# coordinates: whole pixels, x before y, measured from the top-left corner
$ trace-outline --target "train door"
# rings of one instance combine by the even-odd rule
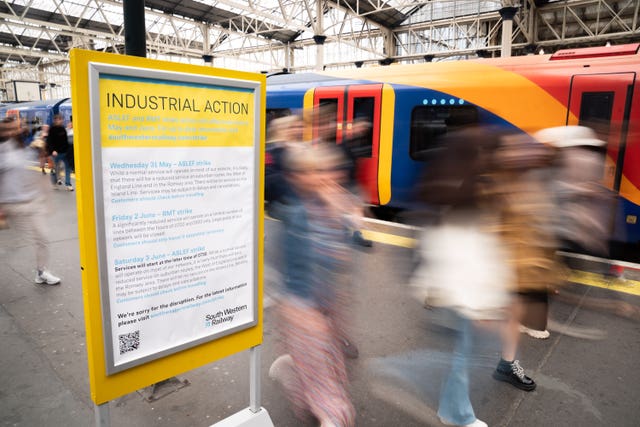
[[[320,109],[320,113],[314,117],[313,135],[313,139],[318,139],[322,136],[325,141],[340,144],[343,140],[343,127],[345,115],[345,93],[346,87],[341,86],[339,87],[320,87],[315,89],[314,96],[314,111]]]
[[[367,84],[336,87],[317,87],[314,94],[314,108],[321,108],[321,113],[318,119],[325,123],[330,120],[335,122],[335,128],[330,127],[329,136],[325,135],[324,139],[337,144],[349,143],[351,153],[355,156],[356,166],[356,178],[360,186],[366,192],[367,203],[380,204],[378,189],[378,158],[380,134],[380,121],[383,84]],[[318,137],[322,131],[320,123],[316,122],[314,128],[314,138]],[[367,123],[362,127],[359,122]]]
[[[578,117],[578,123],[567,123],[568,125],[577,124],[593,128],[601,138],[607,138],[607,158],[605,168],[605,182],[609,188],[619,192],[623,171],[627,134],[628,130],[635,73],[616,73],[614,74],[584,75],[575,75],[572,79],[569,107],[569,111]]]
[[[368,201],[376,205],[380,203],[380,198],[378,192],[378,159],[380,136],[380,125],[382,84],[372,84],[366,85],[350,86],[347,92],[346,136],[350,144],[350,149],[356,159],[357,171],[356,177],[359,185],[366,193]]]
[[[570,125],[575,124],[587,126],[595,130],[599,137],[607,140],[607,155],[603,166],[605,185],[617,193],[622,193],[623,176],[632,168],[638,168],[630,162],[625,165],[633,91],[635,80],[635,73],[613,73],[593,75],[573,75],[570,93],[569,110],[578,119],[578,123],[566,123]],[[612,226],[613,239],[617,241],[623,241],[628,239],[629,230],[625,230],[624,209],[621,205]]]

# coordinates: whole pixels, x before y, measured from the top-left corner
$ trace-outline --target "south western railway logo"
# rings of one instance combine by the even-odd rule
[[[241,311],[249,309],[247,305],[242,305],[231,308],[226,308],[217,312],[213,314],[206,314],[204,319],[205,321],[205,327],[211,327],[219,325],[226,323],[230,323],[234,320],[235,314]]]

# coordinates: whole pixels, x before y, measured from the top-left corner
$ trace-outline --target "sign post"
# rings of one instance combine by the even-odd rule
[[[71,53],[75,134],[79,142],[75,147],[81,262],[91,391],[100,425],[108,425],[108,412],[105,403],[112,399],[243,350],[252,349],[252,385],[258,347],[262,341],[263,182],[265,79],[262,75],[79,50]],[[258,400],[251,413],[262,413]]]

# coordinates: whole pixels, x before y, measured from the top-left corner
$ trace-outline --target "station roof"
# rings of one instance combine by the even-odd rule
[[[280,70],[307,71],[323,66],[339,68],[361,63],[376,66],[386,60],[409,62],[421,61],[436,56],[440,59],[460,59],[484,50],[494,53],[500,49],[500,9],[505,6],[520,5],[513,27],[512,45],[520,54],[528,48],[553,48],[626,43],[636,41],[640,24],[640,11],[628,0],[281,0],[144,0],[147,53],[150,58],[202,65],[204,59],[215,56],[214,66],[258,72]],[[123,0],[0,0],[0,100],[4,82],[26,79],[43,83],[69,86],[69,51],[74,48],[121,53],[125,51]],[[324,59],[320,61],[314,45],[317,40],[316,34],[326,36]]]
[[[41,53],[66,52],[72,47],[73,32],[120,35],[123,31],[122,0],[64,0],[17,0],[12,2],[0,1],[0,46],[24,48],[24,52],[18,52],[22,62],[37,64],[42,57]],[[148,10],[191,21],[193,25],[204,23],[228,30],[242,29],[246,34],[254,34],[262,38],[283,43],[293,42],[306,30],[311,31],[314,24],[308,17],[309,13],[299,13],[284,20],[281,15],[296,2],[304,4],[307,9],[315,10],[315,0],[258,0],[251,2],[236,0],[205,1],[201,0],[145,0],[145,5]],[[325,2],[325,11],[330,7],[337,7],[385,28],[395,28],[428,1],[391,0],[381,1],[340,0]],[[157,17],[147,24],[147,30],[157,36],[170,36],[174,28],[158,29]],[[45,23],[52,27],[59,27],[66,31],[51,33],[41,26]],[[0,60],[6,62],[12,56],[9,50],[0,51]],[[41,31],[35,31],[32,25],[40,25]],[[246,25],[247,20],[251,20],[251,25]]]

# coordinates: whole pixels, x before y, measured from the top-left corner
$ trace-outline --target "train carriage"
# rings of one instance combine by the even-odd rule
[[[18,103],[9,105],[0,110],[0,116],[14,116],[20,119],[21,124],[26,126],[29,130],[29,134],[33,135],[36,128],[45,124],[51,125],[55,114],[59,114],[61,105],[68,104],[70,109],[70,98],[62,98],[60,99],[48,100]]]
[[[438,138],[460,126],[476,124],[496,126],[506,131],[531,133],[548,127],[579,124],[594,128],[607,143],[607,156],[603,171],[605,184],[618,194],[617,217],[613,231],[618,255],[633,259],[640,257],[640,156],[640,93],[635,81],[640,66],[639,43],[619,46],[564,50],[552,54],[493,59],[482,59],[367,68],[295,75],[273,75],[267,79],[267,118],[298,110],[307,111],[330,105],[336,125],[335,142],[339,144],[349,137],[354,120],[364,116],[373,126],[369,139],[369,154],[358,159],[358,179],[365,190],[368,204],[395,209],[405,209],[411,206],[413,190],[424,166],[429,148],[437,146]]]

